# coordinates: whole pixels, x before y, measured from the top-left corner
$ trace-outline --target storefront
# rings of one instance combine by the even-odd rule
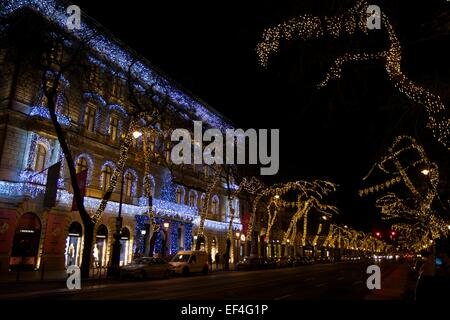
[[[94,262],[93,260],[94,266],[95,267],[103,267],[107,265],[107,251],[108,235],[108,231],[106,226],[104,225],[100,225],[97,231],[96,237],[96,241],[94,245],[93,254]]]
[[[131,243],[130,242],[130,232],[128,228],[125,227],[122,229],[120,241],[121,246],[120,253],[120,266],[125,265],[131,262],[129,257],[130,257],[131,248],[130,247]]]
[[[16,227],[10,261],[10,269],[14,270],[18,268],[25,270],[34,270],[37,266],[37,260],[41,231],[41,223],[39,218],[34,213],[25,213],[20,218]]]
[[[66,239],[65,259],[65,263],[66,267],[71,265],[75,265],[80,266],[81,256],[81,246],[82,232],[82,228],[81,224],[77,222],[74,222],[70,225],[68,235]]]

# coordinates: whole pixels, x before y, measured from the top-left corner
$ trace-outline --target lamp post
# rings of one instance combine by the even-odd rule
[[[116,218],[116,228],[115,232],[113,236],[114,240],[112,248],[112,252],[111,263],[109,271],[109,275],[114,276],[119,276],[120,261],[120,257],[121,245],[120,241],[122,228],[122,217],[121,215],[123,198],[124,178],[124,169],[122,173],[121,185],[120,198],[118,214]]]
[[[163,258],[166,254],[167,250],[168,230],[170,226],[169,222],[164,222],[163,224],[163,228],[164,238],[162,242],[162,249],[161,255]]]
[[[123,191],[124,190],[125,170],[122,170],[121,185],[119,206],[118,215],[116,218],[116,228],[115,232],[113,236],[114,240],[112,248],[112,252],[110,269],[108,271],[109,275],[114,276],[119,276],[120,260],[121,242],[120,244],[123,221],[122,215]],[[136,139],[138,138],[143,134],[138,131],[134,131],[132,134],[133,138]]]

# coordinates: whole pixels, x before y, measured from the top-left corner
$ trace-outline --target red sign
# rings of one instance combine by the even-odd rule
[[[65,242],[64,236],[65,224],[65,217],[60,215],[54,214],[48,214],[47,228],[45,237],[44,248],[44,253],[49,254],[58,254],[62,252],[64,248]]]
[[[8,253],[11,248],[14,235],[16,226],[16,212],[11,210],[0,209],[0,253]]]
[[[251,214],[249,213],[244,213],[241,222],[243,227],[242,230],[242,234],[247,234],[248,227],[250,220]]]
[[[77,182],[80,189],[80,192],[83,200],[85,195],[86,189],[87,176],[88,170],[84,170],[78,173],[77,174]],[[75,200],[75,195],[73,198],[72,207],[71,211],[78,211],[78,207]]]

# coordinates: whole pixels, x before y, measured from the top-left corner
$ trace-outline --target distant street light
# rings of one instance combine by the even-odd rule
[[[136,139],[140,137],[141,135],[142,137],[142,132],[138,131],[134,131],[133,133],[133,137]]]
[[[281,197],[279,195],[275,195],[275,199],[279,199]]]
[[[322,217],[323,220],[327,220],[327,218],[325,215],[323,216]]]
[[[429,174],[429,170],[428,169],[424,169],[420,172],[424,175],[428,175]]]

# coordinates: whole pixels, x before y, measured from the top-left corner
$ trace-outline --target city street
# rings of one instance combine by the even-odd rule
[[[91,282],[82,284],[82,290],[72,291],[65,289],[65,283],[47,284],[51,287],[45,288],[45,283],[38,283],[34,286],[29,284],[25,292],[12,293],[14,290],[8,290],[8,294],[1,292],[0,299],[104,299],[108,300],[129,299],[174,300],[284,300],[311,299],[370,299],[371,292],[366,288],[366,269],[370,262],[342,262],[331,264],[320,264],[290,268],[254,271],[245,271],[215,272],[208,275],[192,275],[188,277],[177,277],[161,280],[133,281],[124,281],[120,282],[107,280],[100,284]],[[381,265],[382,277],[382,289],[385,278],[404,265],[400,264]],[[19,284],[10,284],[12,287]]]

